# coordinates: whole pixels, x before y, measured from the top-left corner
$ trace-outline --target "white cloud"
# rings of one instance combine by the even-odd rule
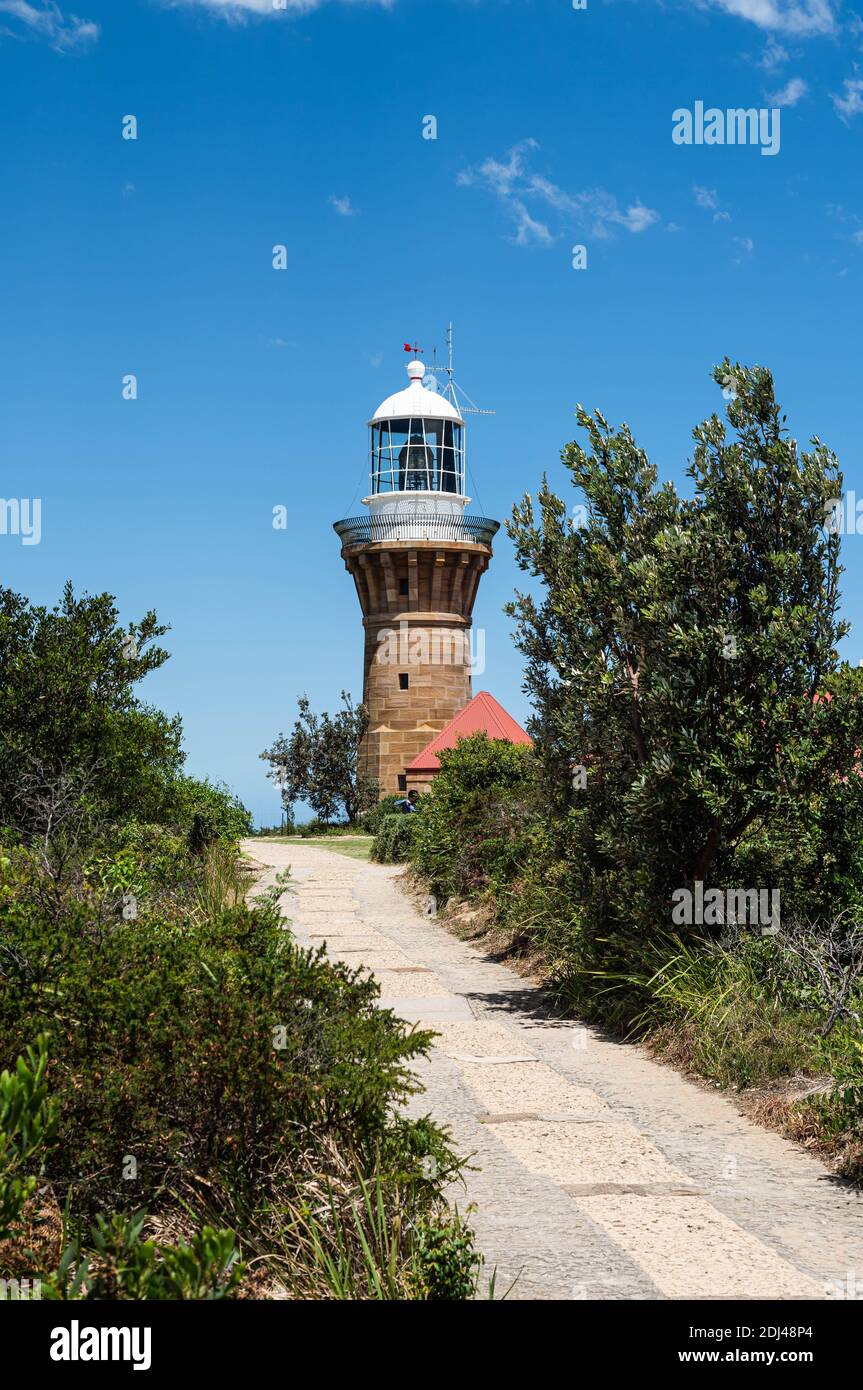
[[[82,19],[75,15],[64,16],[55,0],[0,0],[0,16],[6,16],[23,26],[23,30],[6,31],[20,35],[25,33],[32,37],[44,39],[52,47],[59,51],[68,51],[86,46],[97,41],[100,33],[99,25],[93,21]]]
[[[718,191],[702,186],[694,185],[693,190],[696,205],[701,208],[715,211],[719,206]]]
[[[288,15],[298,16],[319,8],[326,0],[161,0],[176,8],[182,5],[195,5],[209,10],[229,20],[241,21],[251,16],[257,16],[263,18],[284,18]],[[382,6],[388,7],[394,0],[377,0]]]
[[[519,142],[509,150],[504,163],[490,157],[474,169],[463,170],[457,176],[456,183],[463,186],[483,185],[502,196],[508,196],[513,186],[523,175],[526,153],[539,147],[537,142],[530,137]]]
[[[622,209],[616,198],[604,188],[593,189],[571,194],[543,175],[528,171],[528,156],[539,147],[534,139],[525,139],[513,146],[502,159],[490,157],[477,166],[460,171],[456,180],[459,186],[481,188],[495,195],[515,224],[514,241],[519,245],[550,245],[569,227],[587,228],[597,238],[610,237],[618,227],[637,234],[659,221],[659,214],[638,200]],[[559,215],[560,231],[553,232],[547,223],[539,219],[537,204],[543,205]]]
[[[357,215],[358,210],[354,208],[349,197],[337,197],[332,194],[329,201],[339,215],[345,217],[351,217]]]
[[[758,66],[767,71],[771,71],[787,62],[790,56],[786,48],[774,39],[770,39],[759,62]]]
[[[840,118],[847,123],[852,118],[863,112],[863,78],[845,78],[843,85],[844,90],[842,95],[832,94],[831,98],[835,109]]]
[[[659,214],[654,210],[642,204],[640,200],[636,200],[636,202],[628,207],[621,216],[615,216],[612,220],[618,222],[631,232],[638,233],[643,231],[656,223],[659,219]]]
[[[516,230],[514,240],[519,246],[526,246],[535,242],[544,245],[550,245],[554,238],[547,225],[532,217],[523,202],[519,199],[513,199],[511,205],[512,211],[516,220]]]
[[[721,209],[719,197],[717,190],[693,184],[694,201],[698,207],[713,213],[713,223],[728,222],[732,220],[729,212]]]
[[[742,265],[746,259],[750,257],[754,250],[754,241],[748,237],[735,237],[731,239],[740,249],[740,255],[732,257],[732,264],[738,266]]]
[[[836,14],[838,6],[837,0],[694,0],[700,8],[708,4],[729,14],[749,21],[764,30],[800,37],[808,37],[833,34],[837,28]]]
[[[771,95],[768,99],[771,105],[777,107],[790,107],[796,105],[808,92],[808,85],[805,80],[799,77],[795,77],[790,79],[780,90]]]

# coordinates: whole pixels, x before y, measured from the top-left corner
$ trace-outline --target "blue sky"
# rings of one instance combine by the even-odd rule
[[[394,0],[390,5],[332,0],[274,8],[270,0],[59,0],[0,0],[0,118],[4,135],[0,232],[0,495],[42,499],[42,542],[0,534],[2,580],[39,602],[53,603],[68,576],[82,589],[114,592],[126,621],[153,607],[170,626],[171,661],[141,688],[151,701],[183,715],[191,771],[227,780],[264,821],[277,818],[278,802],[256,754],[293,721],[297,693],[333,709],[342,686],[361,696],[360,611],[330,523],[360,510],[366,467],[366,421],[382,398],[405,385],[403,340],[443,349],[447,320],[456,322],[458,376],[478,404],[497,409],[468,430],[475,510],[502,519],[545,470],[563,487],[558,450],[572,435],[577,400],[631,426],[666,478],[682,479],[694,424],[723,403],[709,370],[724,355],[772,367],[796,438],[818,433],[839,453],[848,487],[863,491],[860,475],[863,67],[863,21],[837,0],[591,0],[579,11],[567,0]],[[486,671],[477,681],[523,721],[520,660],[501,610],[520,578],[504,536],[481,588],[474,621],[486,631]],[[773,158],[753,146],[674,145],[671,113],[695,105],[781,109],[781,148]],[[863,560],[858,535],[843,542],[847,658],[863,658]],[[588,247],[587,270],[571,268],[575,243]],[[287,246],[287,270],[272,269],[273,245]],[[137,117],[138,140],[122,139],[123,116]],[[122,379],[137,376],[138,400],[123,400]],[[437,117],[437,140],[422,138],[425,115]],[[287,528],[272,529],[273,507],[287,507]]]

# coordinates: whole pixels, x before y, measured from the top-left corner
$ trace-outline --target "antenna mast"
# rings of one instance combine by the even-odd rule
[[[438,366],[436,362],[436,348],[434,352],[434,362],[427,370],[436,375],[445,374],[447,378],[447,383],[443,390],[442,395],[449,400],[456,410],[462,415],[469,413],[480,415],[494,415],[497,411],[478,408],[472,399],[454,379],[453,358],[453,326],[450,321],[447,332],[448,362],[446,366]],[[458,398],[457,392],[465,398],[469,405],[462,405]]]

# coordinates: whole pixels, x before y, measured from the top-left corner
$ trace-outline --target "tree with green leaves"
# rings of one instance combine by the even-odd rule
[[[71,583],[66,584],[61,602],[52,609],[34,605],[9,589],[0,589],[0,822],[27,834],[60,787],[75,787],[99,813],[111,818],[162,819],[172,796],[173,780],[182,768],[181,723],[139,700],[136,684],[166,661],[169,653],[155,643],[167,630],[150,611],[140,622],[121,627],[115,602],[109,594],[75,596]]]
[[[783,873],[792,865],[800,903],[810,907],[819,890],[817,811],[846,785],[856,802],[863,719],[860,679],[847,671],[837,676],[837,644],[848,628],[839,619],[839,535],[826,522],[843,485],[836,458],[817,437],[806,452],[788,435],[769,370],[725,362],[713,374],[728,398],[725,421],[714,415],[694,430],[693,497],[680,496],[671,483],[657,484],[657,471],[625,425],[615,431],[599,413],[576,410],[588,444],[568,443],[561,458],[583,500],[579,525],[544,478],[536,501],[525,495],[508,524],[521,568],[543,584],[540,593],[519,593],[508,610],[517,620],[517,643],[527,659],[526,684],[536,708],[532,728],[547,787],[572,864],[573,894],[588,936],[605,940],[669,928],[671,892],[699,881],[719,887],[741,882],[740,872],[759,873],[758,886],[789,888]]]
[[[369,722],[364,705],[354,707],[350,695],[343,691],[341,695],[343,706],[332,718],[326,711],[319,716],[314,713],[306,695],[298,699],[299,716],[289,737],[280,734],[271,747],[260,755],[270,766],[270,778],[280,790],[284,807],[289,813],[295,801],[306,801],[320,818],[329,823],[341,810],[352,824],[363,811],[374,805],[380,792],[377,786],[359,771],[359,745]]]

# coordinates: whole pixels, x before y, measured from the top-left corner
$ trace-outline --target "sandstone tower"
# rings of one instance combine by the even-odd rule
[[[423,386],[426,366],[416,358],[407,364],[409,387],[385,399],[370,422],[370,495],[363,499],[369,515],[335,523],[346,567],[354,579],[365,626],[363,700],[369,712],[369,728],[360,751],[361,771],[379,784],[381,796],[407,789],[405,767],[467,703],[472,696],[470,631],[476,590],[492,555],[491,543],[500,523],[465,513],[465,426],[454,397]]]

